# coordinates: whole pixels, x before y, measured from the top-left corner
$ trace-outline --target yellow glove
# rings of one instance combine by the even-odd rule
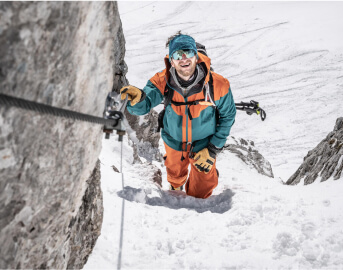
[[[142,90],[139,89],[139,88],[130,85],[128,86],[122,87],[120,91],[121,95],[121,99],[124,100],[128,94],[128,100],[132,101],[131,102],[131,106],[133,106],[137,104],[137,103],[141,101],[142,95]]]
[[[195,164],[194,165],[197,169],[200,172],[204,171],[205,175],[206,174],[211,170],[213,165],[215,161],[216,155],[214,152],[208,150],[208,148],[204,148],[198,152],[195,156],[194,159],[197,161],[193,163]]]

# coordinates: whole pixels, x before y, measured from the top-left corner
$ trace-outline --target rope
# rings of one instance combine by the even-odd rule
[[[117,269],[120,270],[121,268],[122,249],[123,245],[123,238],[124,220],[125,200],[123,197],[122,202],[122,206],[121,221],[120,238],[119,247],[118,258]],[[124,190],[124,177],[122,167],[122,163],[123,145],[123,141],[121,141],[121,155],[120,170],[122,177],[122,187]]]
[[[23,99],[2,94],[0,94],[0,105],[10,106],[42,113],[43,114],[48,114],[60,117],[63,117],[92,123],[104,125],[108,125],[112,126],[116,125],[116,120],[110,119],[106,119],[94,116],[73,111],[59,108],[52,106],[36,102]]]

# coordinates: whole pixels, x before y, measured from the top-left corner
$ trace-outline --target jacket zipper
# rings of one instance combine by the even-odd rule
[[[188,112],[189,108],[188,105],[185,105],[185,109],[186,125],[186,144],[185,148],[187,149],[185,149],[187,152],[188,135],[188,123],[189,119]],[[183,98],[185,99],[185,102],[187,102],[187,98]]]
[[[188,108],[186,104],[185,106],[185,110],[186,124],[186,150],[187,152],[188,138],[188,126],[189,116],[189,112],[188,114],[189,106]],[[169,87],[174,91],[179,92],[174,89],[174,88],[170,86],[166,78],[166,76],[164,76],[164,78],[168,87]],[[208,82],[204,82],[202,88],[201,88],[202,90],[198,93],[203,92],[203,89]],[[187,98],[189,97],[184,97],[185,103],[187,102]],[[206,99],[206,95],[204,98]],[[196,92],[195,94],[197,94]]]

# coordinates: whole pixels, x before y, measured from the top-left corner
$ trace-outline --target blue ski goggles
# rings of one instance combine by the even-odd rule
[[[190,58],[194,56],[195,56],[195,52],[193,50],[187,49],[189,50],[180,50],[176,51],[172,54],[172,58],[175,60],[182,60],[183,55],[187,56],[186,57],[186,58]]]

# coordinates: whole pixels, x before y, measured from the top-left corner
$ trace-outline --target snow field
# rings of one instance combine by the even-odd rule
[[[167,37],[181,29],[206,46],[215,71],[230,79],[235,102],[257,100],[267,113],[267,119],[263,122],[255,115],[249,116],[242,112],[237,112],[236,122],[231,131],[231,135],[254,141],[257,149],[272,164],[274,179],[259,174],[228,151],[218,155],[217,164],[220,173],[219,184],[210,198],[205,200],[185,196],[182,192],[169,192],[165,169],[158,161],[153,163],[162,170],[163,190],[152,183],[149,163],[133,164],[132,150],[125,136],[124,143],[124,190],[122,186],[121,174],[114,172],[111,166],[120,164],[120,145],[115,137],[103,141],[103,149],[100,157],[105,210],[102,232],[84,269],[110,269],[117,268],[120,234],[122,202],[125,206],[122,263],[122,269],[343,269],[343,228],[342,199],[343,181],[330,180],[309,185],[286,186],[282,184],[296,171],[308,151],[312,149],[333,129],[336,119],[343,115],[343,96],[342,55],[343,43],[342,34],[343,22],[341,14],[343,3],[307,2],[272,2],[258,3],[244,2],[118,2],[126,41],[126,62],[129,68],[127,76],[131,84],[142,88],[150,77],[164,68],[163,58],[168,52],[164,45]],[[160,141],[160,151],[164,151]]]
[[[259,269],[263,268],[276,269],[311,269],[315,268],[340,269],[342,265],[343,251],[343,230],[341,226],[342,214],[340,210],[342,182],[330,180],[321,184],[317,183],[310,186],[284,186],[279,180],[260,175],[252,168],[247,168],[246,164],[231,153],[225,152],[218,156],[218,166],[220,170],[220,183],[213,196],[206,200],[185,196],[183,192],[168,190],[165,171],[162,167],[163,179],[163,191],[152,182],[145,164],[132,164],[132,151],[126,141],[124,145],[124,174],[125,186],[123,191],[121,185],[121,174],[114,172],[111,166],[119,163],[118,156],[112,154],[120,151],[120,145],[113,136],[110,140],[104,140],[101,156],[102,166],[102,189],[104,193],[104,226],[101,235],[85,269],[108,269],[116,266],[118,257],[122,201],[125,201],[124,234],[122,269],[224,269],[228,268],[249,269]]]

